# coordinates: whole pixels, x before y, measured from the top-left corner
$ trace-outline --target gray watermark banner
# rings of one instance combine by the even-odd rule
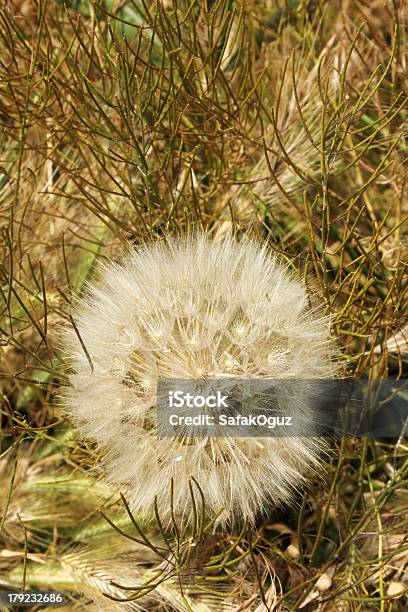
[[[250,379],[213,378],[205,380],[189,379],[159,379],[157,389],[157,425],[159,437],[195,438],[210,437],[303,437],[366,436],[377,438],[395,438],[408,436],[408,380],[385,379],[372,381],[351,379]]]

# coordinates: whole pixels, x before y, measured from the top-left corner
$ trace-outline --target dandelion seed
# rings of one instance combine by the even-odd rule
[[[304,285],[262,247],[248,239],[238,242],[230,237],[219,243],[201,235],[146,246],[126,256],[122,264],[105,265],[99,285],[92,287],[78,309],[75,325],[94,365],[93,372],[75,331],[65,332],[65,343],[72,367],[71,386],[65,397],[71,416],[85,435],[94,438],[103,449],[106,478],[126,492],[131,508],[138,512],[151,510],[155,499],[162,514],[168,513],[170,506],[169,482],[174,479],[174,511],[180,516],[190,516],[189,480],[194,477],[202,490],[208,512],[224,509],[223,522],[246,518],[253,521],[257,513],[272,505],[289,502],[305,481],[308,471],[319,466],[322,443],[312,438],[263,438],[261,443],[255,438],[157,439],[156,389],[158,378],[194,379],[207,377],[268,378],[326,378],[334,372],[327,319],[310,310]]]

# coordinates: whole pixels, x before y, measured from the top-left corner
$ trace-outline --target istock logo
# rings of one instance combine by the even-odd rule
[[[204,395],[196,395],[178,390],[179,391],[170,391],[168,395],[169,399],[169,408],[178,408],[186,406],[189,407],[201,408],[205,406],[211,408],[227,408],[229,407],[226,401],[229,397],[223,394],[219,391],[214,395],[202,396]]]

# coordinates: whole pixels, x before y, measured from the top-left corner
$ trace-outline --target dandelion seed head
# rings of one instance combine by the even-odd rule
[[[82,299],[75,318],[77,328],[65,331],[64,340],[71,367],[71,386],[66,395],[66,403],[71,416],[85,436],[93,438],[104,450],[104,470],[108,481],[120,486],[134,511],[150,511],[156,498],[159,510],[166,515],[170,508],[170,480],[174,479],[174,511],[187,517],[192,509],[188,483],[193,476],[202,490],[208,511],[214,513],[224,508],[224,522],[246,517],[252,522],[257,514],[268,506],[289,502],[304,482],[309,471],[318,468],[321,443],[312,438],[213,438],[199,439],[157,438],[157,382],[159,378],[199,379],[208,378],[327,378],[334,374],[328,320],[309,307],[305,286],[263,247],[248,239],[239,242],[231,237],[217,243],[203,234],[145,246],[127,254],[122,263],[104,265],[99,282],[89,288],[87,296]]]

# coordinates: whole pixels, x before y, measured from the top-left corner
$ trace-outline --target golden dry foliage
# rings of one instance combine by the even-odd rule
[[[92,443],[85,444],[63,419],[58,403],[59,387],[65,380],[58,340],[60,324],[71,324],[72,310],[100,261],[119,260],[123,247],[191,229],[204,229],[216,235],[253,233],[304,276],[312,292],[322,295],[350,375],[375,378],[407,376],[407,225],[408,11],[404,0],[316,0],[169,2],[132,0],[0,2],[0,382],[2,386],[1,457],[0,585],[66,588],[73,609],[109,608],[103,586],[133,600],[124,609],[202,610],[406,610],[407,442],[342,439],[337,443],[323,479],[315,478],[297,507],[271,511],[252,528],[226,534],[197,524],[197,534],[181,533],[176,521],[166,543],[157,520],[139,527],[147,542],[117,503],[118,491],[80,488],[81,494],[60,488],[60,480],[82,483],[97,474],[100,457]],[[126,534],[143,541],[142,551],[98,514],[108,498],[116,509],[107,517]],[[126,562],[133,582],[129,590],[111,585],[111,575],[121,573]],[[165,573],[166,580],[148,583],[154,567]],[[43,496],[43,469],[50,482],[51,495]],[[114,544],[119,558],[106,559],[106,547]],[[160,541],[165,549],[165,561],[153,548]]]

